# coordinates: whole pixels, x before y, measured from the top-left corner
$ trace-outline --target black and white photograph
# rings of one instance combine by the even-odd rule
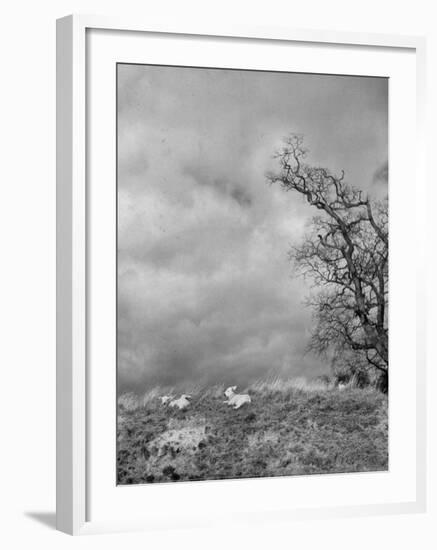
[[[389,236],[388,231],[388,78],[374,77],[118,63],[117,72],[117,483],[121,485],[306,475],[388,471],[389,328],[388,309]]]

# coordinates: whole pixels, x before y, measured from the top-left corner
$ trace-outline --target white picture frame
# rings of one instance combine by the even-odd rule
[[[219,37],[228,41],[243,40],[250,45],[251,41],[265,41],[269,43],[315,43],[322,47],[332,45],[346,47],[395,49],[412,53],[415,57],[416,75],[415,149],[416,153],[415,186],[418,194],[425,181],[423,133],[424,104],[425,43],[423,38],[402,36],[295,30],[283,28],[197,28],[195,24],[191,28],[155,27],[137,20],[73,15],[57,20],[57,411],[57,529],[73,535],[88,533],[150,528],[145,514],[131,519],[109,516],[95,521],[89,516],[90,452],[89,413],[92,396],[90,389],[90,335],[87,324],[90,304],[89,269],[90,262],[87,224],[92,213],[89,204],[87,149],[87,122],[89,103],[87,84],[87,34],[90,30],[131,31],[158,36],[163,40],[176,36]],[[415,497],[407,500],[315,508],[295,507],[267,512],[255,504],[244,516],[253,522],[257,517],[310,518],[425,511],[426,497],[426,466],[425,342],[425,301],[421,283],[424,279],[424,252],[418,243],[417,254],[416,326],[415,429]],[[153,526],[177,525],[176,515],[165,517],[162,510],[157,512]],[[422,230],[420,216],[416,216],[415,236]],[[212,491],[211,485],[200,491]],[[184,525],[185,520],[182,516],[179,524]],[[217,482],[215,488],[219,487],[224,482]],[[195,491],[186,484],[187,491]],[[162,490],[171,491],[172,485]],[[193,525],[202,524],[193,520]]]

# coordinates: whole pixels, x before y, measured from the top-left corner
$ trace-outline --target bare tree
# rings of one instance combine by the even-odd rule
[[[307,155],[302,136],[293,134],[284,140],[284,146],[275,156],[279,163],[279,171],[267,175],[270,184],[278,184],[286,191],[298,191],[318,213],[312,220],[311,229],[301,246],[291,249],[290,256],[299,271],[306,277],[311,277],[316,292],[307,301],[314,309],[316,321],[309,348],[320,354],[333,350],[336,357],[343,355],[365,357],[368,366],[379,371],[387,386],[388,365],[388,202],[372,200],[361,191],[348,184],[344,178],[344,171],[339,175],[332,174],[328,169],[309,165],[305,160]]]

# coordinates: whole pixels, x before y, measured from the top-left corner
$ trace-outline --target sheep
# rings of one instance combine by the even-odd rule
[[[338,389],[339,391],[343,391],[346,387],[346,384],[343,383],[339,383],[338,385]]]
[[[184,409],[190,405],[189,399],[191,399],[190,395],[183,394],[179,399],[174,400],[169,403],[169,407],[176,407],[180,409],[178,410],[182,410]]]
[[[223,402],[229,405],[232,405],[235,410],[239,408],[246,403],[251,403],[251,397],[247,394],[236,394],[234,393],[238,386],[233,386],[228,388],[224,393],[228,400]]]
[[[174,396],[170,395],[167,395],[160,397],[161,403],[163,405],[165,405],[169,404],[170,401],[174,399]]]

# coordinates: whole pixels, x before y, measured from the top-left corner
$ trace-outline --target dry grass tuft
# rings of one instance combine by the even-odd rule
[[[142,406],[141,403],[141,399],[136,394],[132,393],[126,393],[121,395],[118,399],[118,403],[119,407],[123,410],[129,411],[133,411],[137,409]]]
[[[251,390],[257,393],[290,393],[294,391],[309,392],[322,392],[333,388],[333,385],[319,380],[314,380],[308,381],[305,377],[292,378],[285,380],[278,377],[274,377],[267,379],[262,379],[255,382],[248,388],[249,392]]]

